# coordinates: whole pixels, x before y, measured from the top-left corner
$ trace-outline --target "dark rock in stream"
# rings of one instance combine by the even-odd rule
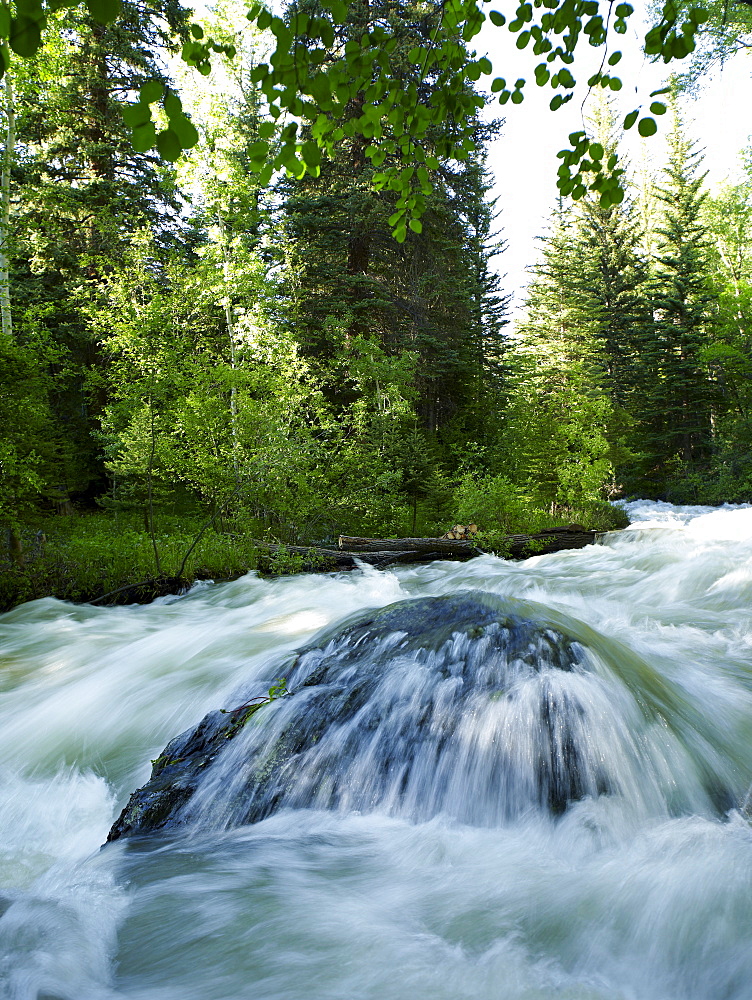
[[[258,686],[233,710],[212,711],[194,728],[173,739],[154,763],[151,779],[133,794],[107,839],[189,829],[222,829],[259,821],[283,807],[381,811],[420,820],[442,812],[481,825],[495,824],[530,807],[561,813],[570,801],[609,790],[607,778],[585,744],[587,707],[566,677],[590,675],[585,651],[576,641],[553,629],[515,615],[503,600],[480,592],[408,600],[360,614],[317,637],[309,646],[271,665],[268,678],[285,675],[290,694],[249,713],[249,697],[258,694]]]

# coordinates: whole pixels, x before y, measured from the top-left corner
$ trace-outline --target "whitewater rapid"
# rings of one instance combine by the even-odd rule
[[[586,548],[511,563],[488,556],[467,562],[261,581],[253,574],[229,584],[197,586],[190,594],[149,605],[106,609],[41,599],[0,617],[0,997],[17,1000],[543,1000],[752,1000],[752,830],[744,801],[752,779],[752,507],[688,508],[637,500],[626,506],[633,524]],[[613,695],[609,705],[636,740],[662,752],[661,796],[643,794],[653,777],[637,775],[621,794],[587,796],[556,817],[533,807],[485,826],[463,821],[447,810],[431,816],[396,814],[384,808],[286,809],[257,824],[99,846],[132,790],[147,780],[153,760],[174,736],[255,684],[265,692],[279,658],[350,614],[401,600],[475,590],[544,608],[549,620],[576,628],[596,652]],[[694,790],[714,774],[734,793],[725,809]],[[623,734],[597,753],[616,753]]]

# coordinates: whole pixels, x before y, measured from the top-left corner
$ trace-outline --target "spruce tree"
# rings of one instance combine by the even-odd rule
[[[661,466],[667,471],[672,464],[692,468],[707,462],[711,449],[711,417],[714,392],[702,353],[708,344],[714,295],[710,287],[710,249],[708,232],[701,216],[706,195],[703,189],[705,174],[701,172],[702,154],[686,135],[677,104],[674,99],[672,130],[669,135],[669,155],[657,193],[661,210],[661,221],[656,230],[657,245],[653,294],[655,325],[643,348],[646,363],[652,371],[652,388],[648,404],[653,414],[651,432],[652,449]]]
[[[104,360],[86,317],[102,305],[98,290],[113,261],[120,259],[134,232],[150,227],[164,244],[175,240],[178,203],[173,180],[154,153],[135,153],[117,101],[135,94],[146,79],[166,79],[159,52],[171,44],[171,32],[183,28],[188,13],[173,0],[154,8],[135,3],[124,4],[123,18],[106,27],[78,8],[62,10],[50,20],[48,45],[34,58],[20,67],[14,81],[17,154],[12,180],[11,247],[13,254],[11,293],[16,330],[21,342],[30,342],[51,367],[51,403],[55,418],[58,472],[52,493],[90,495],[101,487],[102,471],[93,434],[106,399],[102,368]]]
[[[584,280],[583,270],[594,266],[583,254],[581,220],[572,204],[560,202],[553,216],[549,232],[542,240],[541,261],[534,267],[534,277],[528,289],[524,318],[516,326],[514,342],[507,355],[509,402],[497,460],[500,471],[524,490],[536,504],[569,508],[585,499],[597,499],[612,474],[614,406],[610,398],[604,363],[604,346],[599,337],[599,316],[592,287]]]
[[[482,205],[487,187],[480,159],[462,166],[442,161],[432,173],[433,193],[418,193],[427,210],[398,243],[391,236],[396,197],[390,190],[372,191],[373,166],[365,153],[364,139],[350,133],[349,122],[361,113],[368,96],[361,91],[344,104],[340,125],[342,134],[333,157],[321,163],[320,176],[284,181],[281,187],[287,240],[285,265],[291,304],[289,315],[305,354],[325,368],[358,337],[373,338],[387,353],[414,352],[417,356],[418,409],[423,427],[433,432],[460,417],[477,393],[477,376],[485,339],[496,342],[504,304],[490,271],[490,221]],[[400,44],[393,54],[393,73],[406,89],[412,88],[418,109],[428,108],[432,95],[431,69],[423,73],[408,56],[413,47],[435,38],[443,31],[437,12],[427,4],[400,4],[387,2],[351,4],[339,43],[353,40],[371,23],[402,25]],[[354,399],[345,376],[329,393],[336,405],[348,405]],[[451,124],[434,128],[427,138],[433,154],[445,139]],[[290,7],[290,16],[317,11],[315,2]],[[482,138],[497,130],[477,123],[477,135]],[[377,127],[389,134],[387,114]]]

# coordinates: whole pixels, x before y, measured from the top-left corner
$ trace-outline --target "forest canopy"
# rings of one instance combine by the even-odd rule
[[[372,185],[398,194],[391,223],[396,240],[403,241],[409,226],[417,232],[439,157],[463,161],[479,148],[471,123],[486,99],[473,86],[484,77],[500,105],[523,103],[526,78],[509,81],[496,73],[489,59],[468,49],[486,19],[515,35],[517,48],[531,50],[531,69],[536,85],[553,89],[550,108],[556,110],[574,97],[577,48],[585,44],[604,51],[600,67],[587,81],[589,87],[620,91],[623,85],[616,69],[623,55],[617,46],[635,12],[631,4],[612,0],[527,0],[505,13],[473,0],[449,0],[415,5],[395,21],[386,4],[368,0],[353,4],[332,0],[316,3],[300,0],[282,17],[254,0],[248,7],[246,18],[275,38],[269,58],[256,64],[250,77],[273,120],[287,122],[271,142],[273,124],[259,134],[247,163],[265,186],[281,168],[297,177],[320,171],[322,153],[330,155],[343,137],[364,139],[364,154],[374,166]],[[124,112],[137,151],[156,148],[165,159],[174,160],[199,140],[176,92],[157,79],[145,81]],[[584,130],[570,134],[570,147],[561,151],[557,184],[562,194],[578,200],[588,191],[597,192],[604,208],[623,199],[622,170]],[[697,49],[696,34],[709,20],[728,19],[725,3],[722,15],[703,6],[670,0],[658,10],[643,42],[646,55],[667,62],[684,58]],[[14,11],[5,2],[0,9],[0,33],[16,56],[31,57],[38,51],[50,13],[73,4],[52,0],[16,0]],[[233,42],[208,36],[200,23],[185,24],[181,29],[182,59],[202,74],[209,74],[213,56],[236,54]],[[654,116],[665,114],[664,89],[651,94],[649,108],[638,107],[627,114],[622,125],[647,137],[658,131]],[[93,18],[107,25],[121,17],[121,0],[87,0],[85,7]],[[393,56],[409,33],[413,39],[406,58],[416,67],[415,78],[408,82],[393,74]],[[427,138],[437,124],[451,122],[438,145]],[[429,105],[418,100],[418,88],[429,83],[433,94]],[[167,121],[156,125],[151,105],[161,106]],[[10,65],[7,45],[0,60],[0,70]],[[343,122],[341,111],[350,110]]]
[[[5,25],[17,56],[0,87],[0,519],[8,545],[0,566],[0,605],[51,592],[75,598],[116,589],[127,573],[227,575],[254,564],[254,544],[333,545],[339,535],[441,535],[456,523],[478,525],[482,544],[503,551],[503,536],[573,523],[603,529],[624,522],[610,500],[635,495],[704,502],[747,499],[752,489],[752,239],[752,155],[740,182],[710,194],[697,147],[684,122],[677,83],[653,101],[668,113],[666,161],[637,175],[619,155],[624,122],[609,99],[618,89],[611,44],[632,8],[588,3],[520,7],[512,31],[546,70],[533,75],[563,101],[574,84],[576,46],[592,43],[606,56],[572,149],[561,157],[560,187],[520,315],[512,322],[504,273],[503,212],[519,192],[492,193],[486,155],[491,144],[508,142],[494,110],[522,103],[523,84],[503,85],[471,48],[483,13],[478,5],[366,0],[342,6],[307,0],[247,16],[226,0],[200,21],[176,0],[124,0],[118,15],[81,5],[43,9],[33,32],[17,11]],[[656,59],[691,51],[690,75],[710,56],[695,8],[676,5],[657,13]],[[598,171],[618,180],[618,189],[597,184]]]

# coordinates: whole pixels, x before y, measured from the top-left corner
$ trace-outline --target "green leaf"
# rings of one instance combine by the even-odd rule
[[[175,132],[179,139],[183,149],[188,149],[193,147],[199,142],[199,134],[192,121],[184,114],[170,118],[170,129]]]
[[[423,226],[421,220],[416,218],[414,218],[409,221],[409,228],[418,235],[422,232]]]
[[[657,132],[657,125],[654,119],[649,117],[645,117],[639,120],[638,131],[642,137],[649,137],[653,135]]]
[[[162,83],[156,80],[149,80],[142,85],[139,91],[139,98],[141,103],[148,104],[158,101],[162,98],[165,89]]]
[[[6,3],[2,3],[0,6],[0,37],[7,39],[9,37],[11,24],[11,19],[10,10]]]
[[[132,136],[132,143],[133,147],[136,152],[145,152],[150,149],[154,145],[156,138],[156,129],[154,123],[150,121],[133,129]]]
[[[335,1],[328,4],[334,23],[340,25],[345,24],[348,14],[348,5],[340,0],[333,0]]]
[[[639,110],[634,110],[626,115],[623,126],[625,130],[629,130],[635,123],[639,115]]]
[[[247,152],[250,159],[262,161],[266,160],[269,152],[269,143],[263,140],[258,140],[249,145]]]
[[[662,115],[666,113],[667,108],[665,104],[661,102],[655,101],[651,103],[650,108],[651,113],[657,115]]]
[[[125,123],[130,127],[134,129],[145,124],[151,120],[151,110],[148,104],[140,103],[126,105],[122,106],[122,116]]]
[[[316,166],[320,166],[321,162],[321,149],[315,141],[309,140],[301,146],[301,152],[302,158],[307,167]]]
[[[603,145],[597,142],[595,142],[590,144],[589,150],[589,154],[592,159],[599,160],[603,158],[604,154],[604,149]]]
[[[502,78],[498,77],[494,79],[491,85],[491,90],[493,93],[497,93],[502,90],[506,87],[506,81]]]
[[[160,132],[156,138],[156,147],[159,153],[162,158],[171,162],[175,162],[179,157],[182,151],[182,145],[175,131],[169,128]]]
[[[116,20],[120,14],[122,9],[122,5],[121,0],[86,0],[86,6],[93,18],[103,23],[107,24]]]
[[[489,16],[491,21],[495,26],[499,27],[503,26],[506,22],[506,17],[499,12],[494,10],[495,11],[490,11]]]
[[[174,92],[168,91],[165,96],[164,101],[164,109],[169,118],[171,119],[182,114],[183,113],[181,100]]]
[[[258,134],[261,139],[268,139],[272,137],[276,131],[276,124],[273,122],[267,121],[261,123],[258,128]]]
[[[263,31],[269,28],[272,22],[272,14],[268,10],[264,9],[260,13],[257,19],[257,26],[259,30]]]
[[[608,66],[614,66],[620,62],[622,57],[622,53],[620,51],[616,51],[609,57],[608,62]]]
[[[257,180],[261,187],[266,187],[269,183],[273,175],[274,167],[271,162],[266,162],[258,173]]]
[[[203,39],[204,35],[204,30],[199,24],[193,23],[190,26],[190,32],[193,38],[199,40]]]
[[[404,243],[406,238],[407,232],[406,226],[403,224],[395,229],[393,234],[395,239],[399,244]]]
[[[9,41],[10,48],[18,55],[24,57],[29,57],[35,54],[41,46],[41,27],[37,21],[26,15],[11,19]]]

